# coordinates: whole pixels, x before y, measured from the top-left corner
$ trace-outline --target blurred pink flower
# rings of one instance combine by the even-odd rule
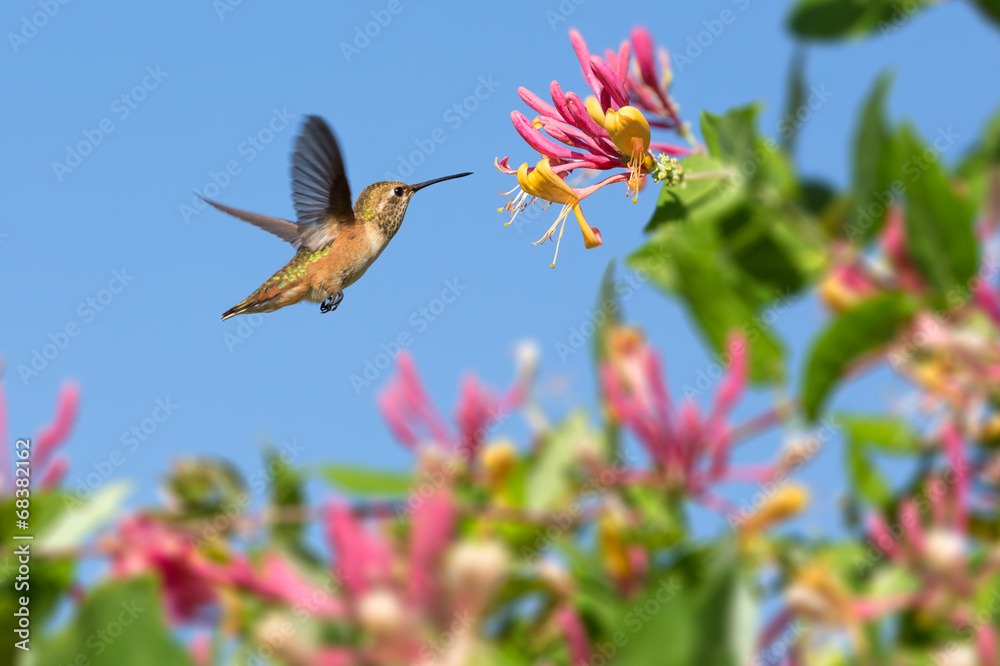
[[[724,508],[725,502],[707,492],[712,484],[734,480],[765,480],[772,473],[771,469],[730,469],[729,458],[732,441],[727,415],[742,395],[747,379],[747,344],[741,335],[734,335],[729,340],[727,350],[730,366],[718,389],[710,411],[703,417],[693,400],[685,400],[679,407],[675,407],[667,390],[658,354],[641,339],[631,338],[619,352],[613,352],[602,370],[602,381],[612,415],[634,433],[652,459],[655,467],[654,478],[716,508]],[[640,481],[649,475],[644,472],[625,473],[627,478]]]
[[[253,567],[243,559],[233,559],[229,573],[230,583],[249,591],[262,600],[279,603],[311,615],[323,617],[341,617],[347,608],[341,599],[305,580],[288,562],[283,556],[275,552],[265,553],[259,566]]]
[[[209,560],[200,554],[187,535],[172,529],[153,517],[140,514],[126,518],[120,523],[114,536],[105,541],[105,548],[109,553],[113,576],[130,577],[154,572],[158,577],[165,597],[170,618],[177,623],[209,618],[204,615],[218,600],[217,587],[230,582],[230,577],[225,568]]]
[[[403,352],[398,355],[398,375],[385,386],[377,400],[383,415],[396,438],[408,448],[415,450],[428,439],[440,450],[461,456],[466,460],[473,459],[492,430],[508,417],[512,411],[521,405],[526,396],[527,388],[524,381],[517,381],[503,396],[497,396],[473,377],[465,378],[456,410],[457,433],[451,430],[432,402],[421,382],[410,354]]]
[[[39,484],[42,489],[52,489],[60,484],[68,468],[68,460],[56,452],[67,441],[77,417],[80,401],[80,389],[75,383],[66,383],[61,388],[57,401],[56,412],[51,423],[41,428],[32,442],[30,454],[32,476],[40,479]],[[9,456],[15,455],[8,439],[8,424],[6,399],[2,380],[0,380],[0,444],[5,452],[2,463],[0,479],[0,490],[4,489],[4,483],[8,481],[13,488],[14,479],[9,460]]]
[[[555,612],[556,622],[565,636],[570,651],[570,663],[574,666],[586,665],[590,663],[591,651],[586,631],[576,611],[569,603],[563,602]]]
[[[888,212],[881,238],[882,249],[890,265],[893,269],[899,286],[906,291],[917,292],[924,290],[924,281],[909,255],[906,245],[906,234],[903,208],[898,205],[892,205]]]
[[[326,535],[337,558],[337,573],[354,602],[377,587],[393,589],[416,609],[425,609],[434,604],[440,559],[452,539],[457,512],[451,490],[446,486],[437,489],[414,508],[412,516],[409,545],[406,553],[397,553],[385,538],[366,527],[350,507],[340,502],[331,503],[326,510]],[[398,564],[404,562],[405,577],[400,580]]]

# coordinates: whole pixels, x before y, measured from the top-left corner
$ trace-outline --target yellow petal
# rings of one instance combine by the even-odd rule
[[[602,245],[602,240],[594,228],[589,225],[584,217],[581,206],[577,202],[572,208],[579,225],[583,234],[586,248],[590,249]]]
[[[807,507],[809,500],[809,494],[805,487],[795,484],[789,484],[782,487],[764,501],[758,511],[745,521],[741,527],[745,534],[754,533],[799,514]]]
[[[541,199],[566,205],[578,204],[579,200],[574,190],[561,178],[553,171],[547,159],[542,159],[537,164],[534,170],[528,174],[526,162],[518,170],[518,181],[524,191]]]
[[[624,154],[632,156],[642,153],[648,150],[651,139],[651,133],[649,123],[639,109],[631,106],[625,106],[617,111],[609,110],[606,115],[604,125],[616,147]]]
[[[586,98],[585,102],[588,113],[595,122],[602,127],[605,127],[606,118],[599,102],[593,95]]]

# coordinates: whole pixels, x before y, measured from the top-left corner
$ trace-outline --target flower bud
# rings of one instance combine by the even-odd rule
[[[925,563],[935,572],[945,574],[955,571],[965,563],[966,546],[964,538],[958,533],[952,530],[936,529],[931,529],[924,535],[923,554]]]
[[[359,600],[356,611],[359,624],[372,636],[381,637],[395,636],[404,629],[406,623],[404,609],[398,596],[393,592],[385,588],[378,588],[365,593]]]
[[[488,603],[506,576],[509,568],[509,554],[502,544],[493,540],[462,542],[454,547],[448,556],[445,574],[447,586],[459,601],[459,605],[476,612]]]
[[[753,534],[766,529],[775,524],[784,521],[801,513],[808,506],[809,496],[807,489],[799,484],[786,484],[767,497],[759,509],[740,526],[744,534]]]
[[[507,441],[501,441],[484,448],[481,454],[481,459],[488,486],[494,495],[500,494],[517,462],[517,452],[513,444]]]

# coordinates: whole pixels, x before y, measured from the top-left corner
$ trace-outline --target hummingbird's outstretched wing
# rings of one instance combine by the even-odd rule
[[[293,200],[298,218],[297,231],[303,245],[312,250],[317,250],[331,244],[341,226],[355,223],[350,190],[340,151],[333,133],[325,121],[318,116],[308,116],[296,141],[292,159],[292,178]]]
[[[263,229],[290,243],[293,247],[298,248],[301,244],[299,224],[286,220],[254,213],[230,207],[202,197],[204,201],[219,210]]]

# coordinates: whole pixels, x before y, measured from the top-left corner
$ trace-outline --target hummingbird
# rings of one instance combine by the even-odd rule
[[[343,290],[357,281],[378,258],[399,229],[412,196],[418,191],[435,183],[471,175],[467,172],[413,184],[391,181],[376,182],[363,189],[352,207],[350,190],[339,146],[331,129],[321,117],[312,115],[307,117],[295,142],[291,160],[292,197],[297,218],[295,222],[236,209],[208,199],[203,200],[217,209],[269,232],[291,244],[297,251],[291,260],[245,299],[222,314],[222,321],[237,315],[270,312],[305,300],[320,303],[320,311],[326,313],[335,310],[343,299]]]

